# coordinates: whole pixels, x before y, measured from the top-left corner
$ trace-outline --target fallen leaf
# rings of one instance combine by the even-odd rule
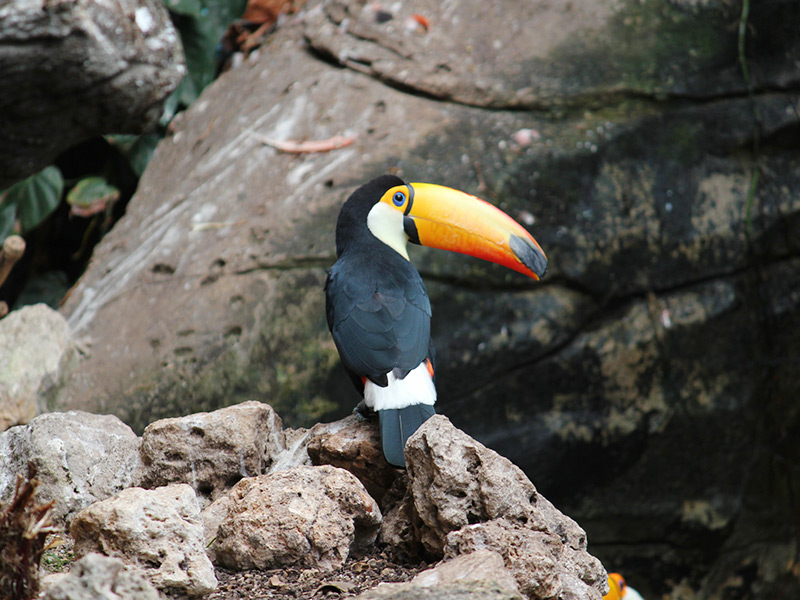
[[[420,14],[412,14],[410,18],[418,23],[422,27],[427,31],[429,30],[430,24],[429,20],[424,16]]]
[[[352,144],[356,137],[354,136],[336,136],[323,140],[300,141],[288,140],[282,141],[273,139],[255,132],[250,132],[253,138],[282,152],[299,154],[304,153],[314,153],[325,152],[342,148]]]
[[[191,228],[192,231],[203,231],[223,228],[245,224],[248,221],[242,220],[243,221],[223,222],[202,222],[192,223]]]

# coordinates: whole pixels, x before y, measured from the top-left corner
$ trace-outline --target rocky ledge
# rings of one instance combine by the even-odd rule
[[[392,469],[382,458],[376,424],[353,417],[303,430],[282,429],[281,419],[268,404],[246,402],[222,410],[156,421],[140,437],[115,417],[77,411],[45,414],[0,434],[0,501],[8,502],[14,494],[17,476],[36,470],[38,502],[54,501],[53,518],[74,545],[74,561],[67,573],[46,576],[41,597],[52,600],[71,598],[157,598],[161,596],[219,596],[217,575],[250,570],[275,570],[269,581],[276,585],[304,573],[333,573],[355,558],[367,564],[378,551],[400,564],[427,566],[408,582],[361,585],[359,599],[444,597],[600,600],[607,584],[605,569],[588,551],[585,532],[544,498],[518,467],[457,429],[444,415],[431,418],[406,444],[407,470]]]

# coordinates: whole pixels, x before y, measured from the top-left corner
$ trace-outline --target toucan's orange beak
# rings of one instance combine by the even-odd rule
[[[545,275],[547,268],[547,258],[540,246],[524,227],[498,208],[472,195],[447,187],[424,183],[410,183],[387,190],[381,200],[404,214],[404,230],[410,241],[422,245],[456,252],[469,255],[502,265],[538,280]]]

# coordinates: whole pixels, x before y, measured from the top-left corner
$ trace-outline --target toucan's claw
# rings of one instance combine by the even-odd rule
[[[375,412],[371,407],[367,406],[365,401],[361,400],[358,404],[353,410],[353,414],[357,417],[359,421],[367,421],[376,417]]]

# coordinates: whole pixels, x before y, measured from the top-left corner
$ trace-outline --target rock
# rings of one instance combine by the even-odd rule
[[[329,570],[341,566],[350,554],[364,551],[374,543],[381,520],[381,514],[377,504],[367,493],[362,484],[349,471],[329,466],[301,466],[271,474],[241,480],[231,491],[209,507],[206,512],[221,511],[226,513],[214,534],[211,529],[206,533],[216,538],[212,546],[218,565],[236,569],[266,569],[292,565]]]
[[[542,520],[556,516],[551,513],[544,515],[538,513],[539,494],[521,470],[506,459],[481,444],[453,426],[446,416],[436,415],[427,421],[409,441],[406,447],[407,468],[415,510],[427,529],[423,540],[429,552],[440,555],[448,534],[469,524],[488,521],[501,517],[539,527],[563,527],[569,520],[562,516],[564,523],[541,525]],[[569,523],[569,529],[577,539],[586,536],[574,523]]]
[[[482,600],[522,599],[518,586],[512,575],[505,569],[502,557],[496,552],[489,550],[479,550],[441,563],[420,573],[409,582],[401,583],[383,583],[356,597],[360,600],[407,599],[459,599]]]
[[[559,533],[539,530],[507,519],[496,519],[492,521],[467,526],[448,535],[445,550],[446,558],[483,549],[489,549],[501,554],[505,563],[519,585],[519,589],[531,600],[544,600],[555,598],[566,600],[600,600],[607,585],[606,573],[598,560],[588,554],[585,549],[573,545]]]
[[[496,584],[481,581],[468,583],[456,582],[446,584],[434,588],[404,584],[383,583],[357,596],[353,600],[519,600],[523,598],[519,593],[510,591]]]
[[[75,541],[74,551],[77,558],[92,552],[97,552],[120,559],[146,577],[159,590],[192,595],[206,594],[216,589],[217,583],[213,566],[205,553],[204,534],[198,501],[190,485],[176,484],[151,490],[130,487],[111,498],[95,503],[76,515],[69,530]]]
[[[437,559],[441,556],[431,556],[421,541],[424,535],[420,532],[425,528],[414,507],[413,497],[409,491],[409,485],[407,475],[397,479],[384,502],[383,511],[383,520],[378,540],[380,544],[389,548],[391,552],[397,559],[407,562],[413,563],[425,558]]]
[[[438,564],[434,568],[423,571],[413,578],[411,583],[417,586],[431,588],[456,582],[466,583],[471,582],[492,582],[509,591],[519,594],[519,588],[515,579],[505,567],[503,557],[496,551],[485,549],[478,549],[473,552],[464,554]]]
[[[379,431],[376,421],[366,421],[353,415],[334,423],[316,425],[309,431],[308,452],[313,465],[327,464],[348,470],[358,478],[370,494],[380,505],[384,496],[397,476],[398,470],[389,465],[383,455]]]
[[[298,466],[312,464],[307,449],[310,436],[309,430],[304,428],[295,429],[291,428],[286,428],[283,432],[285,446],[284,450],[277,455],[274,460],[271,467],[271,472],[287,469]]]
[[[0,434],[0,501],[7,501],[13,496],[17,473],[27,476],[30,463],[40,484],[37,493],[37,501],[44,502],[52,500],[56,503],[52,514],[53,520],[69,522],[77,512],[99,500],[106,499],[132,484],[140,467],[139,449],[140,441],[130,428],[113,415],[96,415],[78,411],[72,411],[65,413],[50,413],[38,416],[27,425],[13,427]]]
[[[537,491],[519,468],[454,427],[446,417],[437,415],[427,421],[409,440],[406,446],[406,462],[414,511],[424,525],[418,529],[422,544],[433,555],[451,557],[487,548],[500,552],[524,593],[532,598],[601,598],[606,582],[606,574],[600,562],[587,552],[586,534],[574,521],[561,513]]]
[[[6,133],[0,146],[0,161],[4,166],[0,179],[0,189],[45,167],[68,147],[94,135],[109,133],[143,133],[156,126],[162,110],[162,104],[186,73],[181,42],[164,6],[155,0],[122,0],[110,3],[99,0],[76,0],[68,2],[46,3],[34,0],[5,3],[0,9],[0,48],[0,71],[5,74],[3,87],[0,91],[0,129]]]
[[[489,11],[481,0],[461,2],[457,9],[439,2],[424,2],[411,6],[391,6],[391,19],[377,20],[374,6],[350,0],[324,3],[323,9],[309,13],[305,32],[313,48],[331,60],[404,89],[439,98],[486,107],[536,109],[584,103],[593,98],[635,95],[712,97],[746,93],[745,83],[734,65],[724,62],[736,40],[736,31],[726,26],[739,18],[738,10],[716,0],[699,5],[672,4],[636,10],[633,6],[585,1],[577,5],[565,1],[522,5],[509,0],[496,3]],[[791,71],[791,60],[782,65],[770,64],[765,55],[749,57],[776,80],[797,81],[797,73]],[[413,21],[412,13],[421,12],[431,25],[423,27]],[[696,48],[702,39],[703,50],[688,54],[684,48]],[[792,42],[792,56],[798,56],[798,43]],[[770,22],[772,17],[762,14],[754,19]],[[685,28],[673,27],[678,22],[686,24]],[[480,13],[481,19],[466,18]]]
[[[77,357],[77,348],[65,319],[60,314],[43,304],[22,307],[0,320],[0,348],[2,352],[2,361],[0,365],[0,432],[14,425],[28,423],[37,413],[46,411],[48,398],[60,382],[62,373]]]
[[[257,402],[245,402],[234,406],[208,413],[199,413],[180,418],[163,419],[150,424],[143,433],[141,451],[144,466],[142,486],[150,488],[176,483],[189,483],[203,500],[213,500],[243,477],[252,477],[269,471],[279,453],[285,450],[280,418],[270,406]]]
[[[382,29],[366,21],[371,3],[307,1],[307,10],[272,36],[269,50],[209,87],[160,146],[123,218],[96,248],[92,263],[61,309],[76,334],[93,339],[91,353],[74,370],[56,398],[60,407],[114,411],[139,432],[153,419],[212,409],[247,398],[266,398],[289,427],[305,427],[348,414],[358,399],[342,369],[325,324],[322,285],[334,258],[334,226],[341,203],[359,184],[382,172],[463,188],[497,204],[529,227],[550,257],[551,270],[542,285],[490,265],[433,249],[410,248],[432,300],[439,413],[519,466],[545,496],[587,529],[596,556],[664,594],[683,577],[695,589],[734,577],[749,559],[764,579],[743,586],[758,600],[800,591],[779,547],[794,544],[795,474],[772,469],[776,460],[798,461],[789,433],[800,427],[800,412],[784,399],[797,396],[798,382],[791,358],[800,354],[800,280],[800,162],[798,158],[798,40],[793,3],[753,3],[743,35],[752,81],[742,79],[737,53],[740,10],[722,2],[579,3],[560,0],[510,11],[500,2],[469,19],[457,6],[425,0],[397,7]],[[330,152],[291,156],[260,144],[249,130],[280,140],[320,140],[344,134],[357,136],[352,145]],[[430,17],[431,30],[410,35],[399,30],[411,10]],[[358,34],[367,25],[386,35],[365,39]],[[774,506],[774,518],[763,520],[762,506]],[[431,48],[449,59],[437,65]],[[459,52],[470,38],[482,44]]]
[[[90,552],[71,565],[69,573],[60,576],[45,588],[41,596],[42,600],[115,600],[126,599],[147,600],[159,600],[161,597],[158,592],[145,577],[135,570],[127,567],[122,560]]]

